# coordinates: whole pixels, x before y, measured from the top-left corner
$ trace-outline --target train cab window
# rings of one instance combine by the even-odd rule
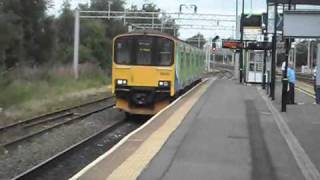
[[[114,55],[114,59],[115,63],[119,64],[132,65],[159,66],[170,66],[173,62],[173,49],[174,51],[173,41],[169,39],[161,37],[153,36],[139,35],[135,35],[137,36],[132,36],[120,37],[116,39],[114,47],[115,50]]]
[[[117,63],[122,64],[130,64],[130,55],[132,44],[132,39],[130,38],[122,38],[118,40],[117,40],[115,48],[117,53]]]
[[[145,37],[137,39],[137,48],[136,55],[137,53],[136,64],[139,65],[151,65],[152,63],[152,52],[153,38],[151,37]]]
[[[170,41],[164,38],[159,38],[157,42],[158,42],[159,54],[159,60],[158,64],[161,66],[167,66],[171,64],[172,60],[172,54],[173,48],[172,41]]]

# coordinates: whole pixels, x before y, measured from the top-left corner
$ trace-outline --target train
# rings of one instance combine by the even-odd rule
[[[159,32],[143,31],[138,31],[118,35],[113,39],[112,62],[112,93],[116,99],[116,107],[126,113],[126,115],[154,115],[169,104],[176,97],[188,87],[201,79],[205,71],[205,53],[202,49],[192,46],[181,40],[173,36]]]

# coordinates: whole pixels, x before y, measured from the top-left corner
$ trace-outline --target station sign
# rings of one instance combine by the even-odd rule
[[[284,36],[290,37],[309,38],[319,38],[320,36],[320,11],[285,11],[284,16]]]
[[[238,40],[222,40],[222,46],[223,48],[232,49],[239,49],[243,48],[243,44]]]

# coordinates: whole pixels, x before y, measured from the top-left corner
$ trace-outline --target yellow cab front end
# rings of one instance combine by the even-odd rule
[[[128,113],[133,114],[151,115],[155,114],[169,104],[174,94],[174,81],[175,77],[174,64],[174,41],[165,37],[157,35],[135,34],[128,34],[124,35],[121,35],[114,38],[112,73],[112,92],[116,98],[116,107]]]

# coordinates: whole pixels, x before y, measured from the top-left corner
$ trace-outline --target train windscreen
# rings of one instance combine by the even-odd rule
[[[152,36],[143,36],[127,36],[121,37],[116,39],[115,44],[115,61],[117,64],[130,65],[135,65],[158,66],[170,66],[173,61],[173,41],[162,37]]]

